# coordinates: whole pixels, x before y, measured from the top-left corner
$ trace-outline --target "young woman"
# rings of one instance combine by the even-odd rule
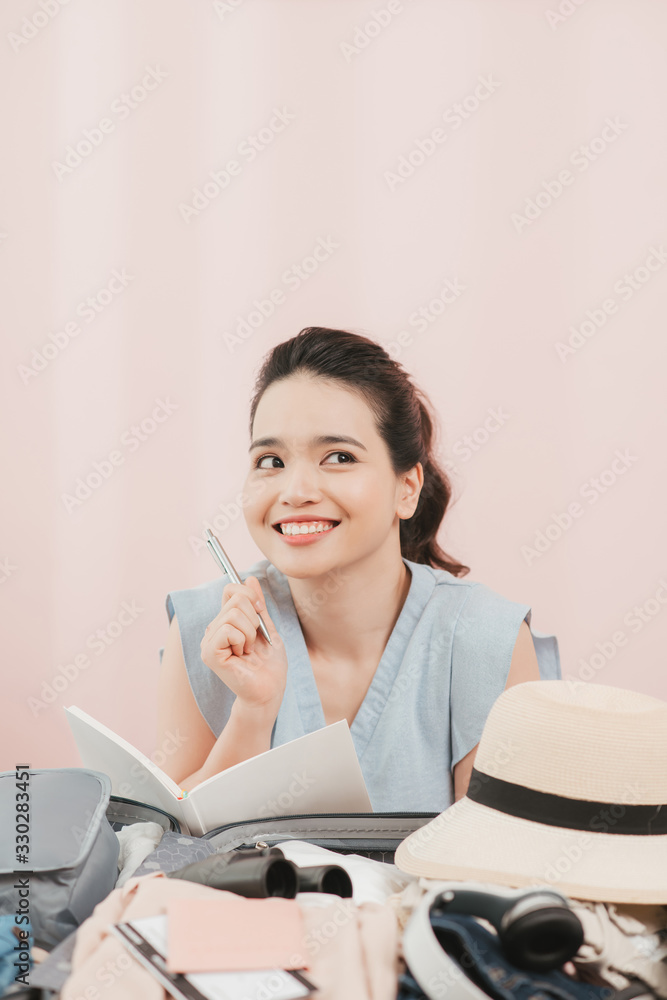
[[[180,733],[181,745],[163,767],[185,789],[240,761],[343,718],[347,718],[374,811],[440,811],[465,794],[483,726],[491,705],[505,687],[528,680],[560,678],[557,638],[530,630],[531,607],[504,598],[480,582],[459,580],[470,568],[445,555],[435,540],[451,496],[450,483],[432,456],[433,422],[423,395],[379,344],[351,332],[308,327],[270,352],[258,375],[250,410],[250,464],[244,489],[244,514],[249,532],[264,556],[233,584],[225,577],[167,595],[170,627],[162,655],[159,701],[159,744],[170,733]],[[271,646],[258,629],[260,611],[272,638]]]

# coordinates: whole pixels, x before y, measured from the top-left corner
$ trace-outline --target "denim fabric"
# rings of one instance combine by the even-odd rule
[[[0,916],[0,997],[15,981],[15,977],[20,973],[20,950],[28,950],[29,956],[28,964],[31,970],[33,965],[30,951],[34,945],[31,924],[16,925],[14,913]],[[20,942],[13,931],[15,927],[28,933],[28,938],[22,938]],[[25,978],[30,983],[30,971]]]
[[[429,998],[447,997],[451,1000],[456,1000],[456,983],[460,975],[465,975],[477,986],[495,1000],[610,1000],[615,994],[614,989],[580,982],[559,971],[533,972],[517,968],[505,957],[497,934],[490,932],[470,915],[432,915],[431,922],[435,934],[449,956],[457,962],[461,968],[446,972],[429,986]],[[400,978],[397,1000],[423,1000],[425,995],[409,971]]]
[[[457,578],[447,571],[403,559],[412,576],[409,592],[350,731],[374,811],[440,813],[453,803],[451,769],[479,742],[489,710],[505,687],[514,648],[522,621],[527,620],[534,641],[541,679],[560,679],[561,667],[556,636],[532,630],[530,605],[507,599],[480,582]],[[269,614],[285,644],[288,660],[287,684],[272,736],[271,746],[277,746],[324,727],[325,719],[305,640],[286,576],[265,558],[239,574],[243,581],[250,575],[256,576],[262,588]],[[229,717],[235,695],[201,659],[200,644],[206,627],[220,611],[226,575],[187,590],[169,592],[166,603],[170,622],[176,613],[189,681],[199,708],[215,737],[219,736]],[[314,593],[312,612],[315,616],[327,594],[324,590]],[[332,572],[332,587],[344,586]]]

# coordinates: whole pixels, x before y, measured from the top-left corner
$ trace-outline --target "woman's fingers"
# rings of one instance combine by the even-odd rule
[[[248,577],[243,585],[230,583],[224,587],[221,611],[207,627],[201,642],[201,656],[203,661],[234,693],[238,699],[252,706],[277,705],[284,694],[288,664],[284,644],[268,614],[260,584],[256,577]],[[269,644],[260,632],[260,613],[268,628],[272,640]]]
[[[241,611],[246,617],[248,621],[256,629],[259,623],[258,613],[253,606],[253,602],[251,597],[247,591],[233,593],[224,604],[223,607],[214,620],[218,625],[224,623],[236,611]]]
[[[203,653],[205,652],[207,656],[213,656],[222,662],[230,655],[242,655],[247,639],[245,632],[234,624],[230,622],[224,622],[217,625],[215,619],[207,628],[200,645]]]
[[[254,593],[253,605],[257,611],[265,610],[266,606],[263,593],[259,582],[255,576],[249,576],[246,580],[246,586],[250,587]]]
[[[273,641],[277,632],[267,612],[261,586],[256,577],[250,576],[243,584],[227,583],[223,589],[221,610],[212,622],[207,626],[201,642],[202,657],[208,665],[224,666],[231,656],[241,658],[257,649],[256,640],[260,638],[259,648],[271,649],[260,632],[260,610]]]
[[[272,641],[278,636],[278,632],[268,612],[261,586],[257,578],[253,576],[249,576],[246,581],[247,584],[253,587],[257,594],[257,597],[253,604],[254,609],[262,616]],[[259,629],[259,620],[257,626]]]

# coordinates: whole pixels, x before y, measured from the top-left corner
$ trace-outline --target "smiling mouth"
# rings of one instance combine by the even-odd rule
[[[279,534],[290,537],[303,535],[320,534],[330,531],[341,522],[327,519],[322,521],[298,522],[286,522],[284,526],[288,529],[283,531],[283,525],[279,524],[272,525]]]

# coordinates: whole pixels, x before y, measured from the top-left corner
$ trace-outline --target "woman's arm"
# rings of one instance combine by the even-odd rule
[[[161,767],[177,784],[184,775],[188,775],[200,767],[215,743],[215,738],[198,707],[187,677],[177,616],[173,614],[163,652],[158,687],[158,728],[156,749],[164,753],[167,758]]]
[[[231,766],[269,749],[272,729],[279,708],[251,709],[234,701],[229,719],[217,740],[200,712],[190,686],[184,661],[177,616],[173,615],[162,657],[158,697],[158,734],[157,749],[168,757],[161,766],[164,771],[185,790],[189,790],[202,781]]]
[[[516,684],[540,679],[538,662],[529,626],[524,618],[521,624],[511,660],[510,668],[506,685],[506,689]],[[454,779],[454,801],[457,801],[466,794],[478,746],[478,744],[456,764],[453,771]]]

